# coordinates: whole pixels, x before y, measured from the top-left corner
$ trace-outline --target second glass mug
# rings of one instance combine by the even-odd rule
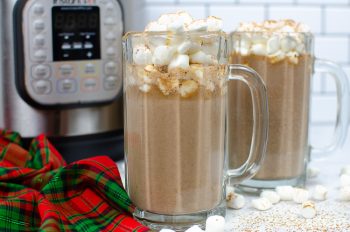
[[[261,79],[255,71],[240,65],[226,65],[225,54],[227,50],[225,36],[219,32],[187,32],[180,34],[173,34],[166,32],[142,32],[138,33],[128,33],[123,40],[124,62],[124,86],[126,189],[136,208],[134,217],[151,228],[157,230],[165,227],[180,231],[195,225],[203,226],[208,215],[223,214],[225,194],[225,183],[228,177],[238,182],[253,176],[262,162],[266,147],[268,114],[266,89]],[[254,117],[254,132],[250,154],[246,162],[238,169],[228,170],[227,158],[225,150],[226,129],[227,80],[238,80],[247,85],[252,97]],[[164,56],[160,59],[152,57],[135,62],[134,58],[139,49],[151,53],[161,50],[164,54],[178,45],[188,42],[211,58],[201,65],[192,57],[186,67],[174,68],[166,60],[170,57]],[[177,55],[174,49],[173,56],[189,56],[192,49]],[[258,154],[254,159],[252,154]]]
[[[339,147],[344,142],[347,133],[348,117],[348,82],[345,74],[337,65],[331,62],[314,58],[313,43],[314,39],[312,33],[233,32],[230,36],[230,63],[245,64],[258,72],[265,82],[268,94],[269,106],[269,135],[265,161],[258,173],[250,180],[245,181],[239,185],[244,191],[257,192],[261,189],[272,188],[282,185],[305,186],[307,165],[310,160],[310,153],[327,154]],[[323,148],[316,148],[309,144],[309,132],[311,85],[311,80],[314,70],[318,72],[329,73],[334,77],[337,87],[338,105],[335,132],[331,143]],[[251,102],[248,96],[249,92],[238,83],[230,83],[228,88],[230,93],[229,102],[235,106],[229,109],[229,127],[228,136],[229,141],[230,167],[234,167],[245,161],[245,153],[250,147],[250,141],[252,126],[251,120],[252,114],[250,108]],[[270,39],[275,41],[282,38],[291,42],[296,51],[285,55],[281,52],[276,55],[256,54],[249,50],[249,41],[256,40],[266,41]],[[244,124],[234,119],[245,118]],[[240,111],[237,106],[243,106]]]

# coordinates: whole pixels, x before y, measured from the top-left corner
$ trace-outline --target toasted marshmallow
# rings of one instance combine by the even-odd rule
[[[279,51],[273,54],[268,56],[269,59],[272,64],[277,63],[285,59],[286,56],[285,53],[279,50]]]
[[[140,65],[146,65],[151,63],[152,61],[152,53],[148,47],[144,46],[136,46],[133,50],[133,59],[135,64]]]
[[[289,52],[285,55],[287,56],[290,63],[294,64],[298,64],[299,61],[299,57],[297,52]]]
[[[272,204],[278,204],[276,203],[280,202],[280,196],[274,191],[269,190],[265,190],[261,192],[260,196],[261,198],[265,198],[269,200]]]
[[[343,187],[350,186],[350,175],[344,174],[340,176],[340,183],[341,187]]]
[[[327,199],[328,193],[328,189],[325,187],[321,185],[316,185],[313,191],[313,199],[320,201],[323,201]]]
[[[205,232],[224,232],[225,222],[225,218],[221,216],[216,215],[214,216],[210,216],[206,221],[206,228]]]
[[[276,191],[282,201],[289,201],[293,200],[294,188],[291,186],[278,186],[277,188],[276,186]]]
[[[305,202],[308,201],[309,197],[309,191],[304,189],[298,188],[294,188],[293,196],[293,200],[295,203],[299,203],[300,204]]]
[[[194,225],[196,226],[193,226],[186,230],[185,232],[204,232],[198,225]]]
[[[209,16],[206,21],[207,21],[207,30],[210,31],[221,31],[223,28],[223,23],[222,19],[218,18],[214,16]]]
[[[272,204],[268,199],[264,198],[260,198],[252,200],[252,206],[256,209],[261,211],[265,211],[271,208],[272,208]]]
[[[178,91],[179,87],[179,80],[177,79],[172,79],[158,78],[157,81],[158,87],[162,92],[165,95],[169,95],[177,91]]]
[[[347,187],[342,187],[339,191],[339,199],[342,201],[350,201],[350,186],[345,186]]]
[[[236,209],[240,209],[244,207],[245,203],[245,199],[244,196],[240,195],[241,194],[237,194],[233,191],[231,191],[226,193],[226,204],[228,208]]]
[[[156,65],[168,65],[170,62],[175,53],[175,49],[173,47],[167,46],[158,46],[154,51],[152,59],[152,63]]]
[[[211,56],[204,53],[205,52],[199,51],[195,53],[190,56],[190,60],[192,64],[212,64],[213,62],[213,60]]]
[[[180,87],[179,90],[180,95],[184,98],[188,98],[192,96],[197,92],[199,87],[197,82],[196,82],[192,80],[186,80],[182,82]]]
[[[176,55],[171,61],[168,67],[170,71],[172,69],[179,68],[185,70],[189,69],[189,56],[187,55]]]
[[[253,54],[262,56],[266,55],[267,51],[266,50],[266,46],[263,44],[259,44],[260,43],[256,44],[253,44],[251,48],[251,50]]]
[[[301,215],[306,219],[311,219],[315,217],[317,213],[316,208],[314,203],[310,201],[306,201],[308,202],[304,202],[302,205],[301,211]]]
[[[148,84],[144,84],[139,87],[139,88],[142,92],[147,93],[151,90],[151,86]]]
[[[190,24],[187,26],[188,31],[207,31],[208,27],[208,25],[206,20],[201,19],[199,20],[195,20]]]

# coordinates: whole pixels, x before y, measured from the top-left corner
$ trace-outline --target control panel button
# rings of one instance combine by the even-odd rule
[[[50,74],[51,70],[50,72],[50,67],[47,65],[40,65],[42,64],[34,66],[33,65],[32,72],[32,77],[35,79],[45,79],[49,78]]]
[[[90,78],[88,79],[84,79],[82,82],[82,90],[85,91],[91,92],[92,91],[96,91],[98,88],[98,79],[94,78]]]
[[[110,77],[105,78],[104,85],[105,90],[114,90],[118,88],[119,87],[118,78],[115,76],[108,76]]]
[[[35,45],[39,47],[41,47],[45,45],[45,37],[42,35],[37,35],[36,37],[35,35],[34,41]]]
[[[112,17],[108,17],[106,18],[104,23],[107,25],[115,25],[116,23],[115,19]]]
[[[106,6],[106,8],[109,12],[110,11],[114,10],[114,6],[113,3],[109,2]]]
[[[72,49],[72,45],[69,43],[63,43],[61,47],[62,50],[68,50]]]
[[[107,52],[107,56],[111,57],[115,57],[116,55],[116,50],[112,47],[110,47],[108,48],[106,54]]]
[[[113,75],[117,73],[117,66],[115,62],[108,62],[105,66],[105,73],[108,75]]]
[[[59,68],[61,75],[66,76],[71,76],[73,72],[73,66],[68,64],[64,64],[66,65],[61,65]]]
[[[45,51],[46,50],[37,50],[34,54],[34,59],[38,61],[45,61],[47,57],[47,55]]]
[[[73,49],[82,49],[83,48],[83,44],[80,42],[76,42],[74,43],[73,44]]]
[[[46,80],[37,80],[39,81],[34,81],[33,84],[34,92],[40,95],[46,95],[50,93],[52,89],[51,84],[51,82]]]
[[[35,20],[34,23],[34,29],[37,31],[41,31],[45,29],[45,22],[42,20]]]
[[[111,41],[116,39],[116,37],[115,33],[111,32],[108,32],[106,35],[105,39],[106,37],[106,39]]]
[[[72,93],[76,92],[77,86],[77,84],[75,80],[73,79],[66,79],[58,81],[58,92],[63,93]]]
[[[33,6],[33,11],[36,15],[41,16],[39,15],[43,15],[45,10],[43,5],[38,3]]]
[[[85,65],[85,74],[95,74],[96,72],[96,66],[94,64],[90,63],[89,63]]]
[[[92,43],[90,42],[85,42],[84,45],[84,49],[93,49],[94,47]]]

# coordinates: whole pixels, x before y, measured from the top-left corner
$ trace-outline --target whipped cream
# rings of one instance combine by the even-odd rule
[[[216,36],[205,36],[201,33],[197,34],[195,32],[208,32],[208,35],[212,32],[218,32],[222,31],[223,23],[221,19],[213,16],[204,19],[194,20],[187,12],[181,11],[176,13],[166,14],[161,15],[157,21],[150,22],[145,28],[145,32],[152,32],[143,34],[140,39],[133,41],[133,61],[138,70],[134,75],[133,80],[129,80],[129,83],[137,84],[142,92],[148,93],[152,88],[151,86],[157,86],[160,91],[167,95],[177,92],[183,97],[187,97],[192,96],[192,93],[198,90],[199,86],[203,86],[210,91],[214,91],[218,85],[221,88],[224,82],[217,76],[222,73],[217,56],[219,49],[221,40]],[[160,33],[151,33],[153,32],[162,32]]]
[[[267,20],[260,23],[253,22],[245,23],[241,23],[234,34],[233,33],[234,51],[244,56],[247,56],[251,54],[261,56],[267,56],[271,63],[276,63],[285,59],[288,59],[291,64],[298,64],[300,56],[307,53],[305,46],[306,42],[305,39],[305,35],[310,33],[310,30],[308,26],[302,23],[298,23],[292,20],[281,20],[277,21],[273,20]]]

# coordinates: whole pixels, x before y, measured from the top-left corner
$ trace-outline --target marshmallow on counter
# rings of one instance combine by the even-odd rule
[[[314,203],[310,201],[306,201],[308,202],[304,202],[302,205],[301,211],[301,215],[306,219],[311,219],[315,217],[317,213],[316,208]]]
[[[339,191],[339,199],[342,201],[350,201],[350,186],[345,186],[347,187],[342,187]]]
[[[213,64],[214,62],[211,56],[206,54],[202,51],[199,51],[195,53],[190,56],[190,62],[193,64]]]
[[[163,45],[155,48],[152,59],[152,63],[156,65],[168,65],[170,62],[176,51],[173,47],[167,46],[163,46]]]
[[[245,204],[245,199],[243,195],[237,194],[235,192],[231,192],[226,194],[226,204],[228,208],[236,209],[237,210],[243,208]]]
[[[346,165],[348,166],[344,166],[341,170],[340,175],[347,174],[345,175],[350,175],[350,165]]]
[[[216,215],[214,216],[210,216],[206,221],[206,227],[205,232],[224,232],[225,222],[225,218],[221,216]]]
[[[280,202],[280,197],[275,191],[269,190],[265,190],[261,192],[260,196],[261,198],[265,198],[269,200],[272,204],[276,204]]]
[[[266,198],[260,198],[252,200],[252,206],[256,209],[261,211],[265,211],[271,208],[272,208],[272,203]]]
[[[343,187],[350,186],[350,175],[344,174],[343,173],[340,177],[340,186]]]
[[[189,69],[189,56],[187,55],[176,55],[171,61],[168,67],[170,71],[172,69],[179,68],[185,70]]]
[[[313,190],[313,195],[312,193],[313,199],[320,201],[323,201],[327,199],[328,193],[328,189],[325,187],[321,185],[316,185],[314,189]]]
[[[304,189],[298,188],[294,188],[293,196],[293,200],[295,203],[299,203],[300,204],[305,202],[308,201],[309,197],[309,191]]]
[[[196,226],[193,226],[186,230],[185,232],[204,232],[198,225],[194,225]]]
[[[280,197],[282,201],[289,201],[293,200],[294,188],[291,186],[279,186],[275,188],[277,193]]]
[[[135,64],[140,65],[146,65],[151,63],[152,61],[152,53],[148,47],[144,46],[136,46],[133,50],[133,59]]]

